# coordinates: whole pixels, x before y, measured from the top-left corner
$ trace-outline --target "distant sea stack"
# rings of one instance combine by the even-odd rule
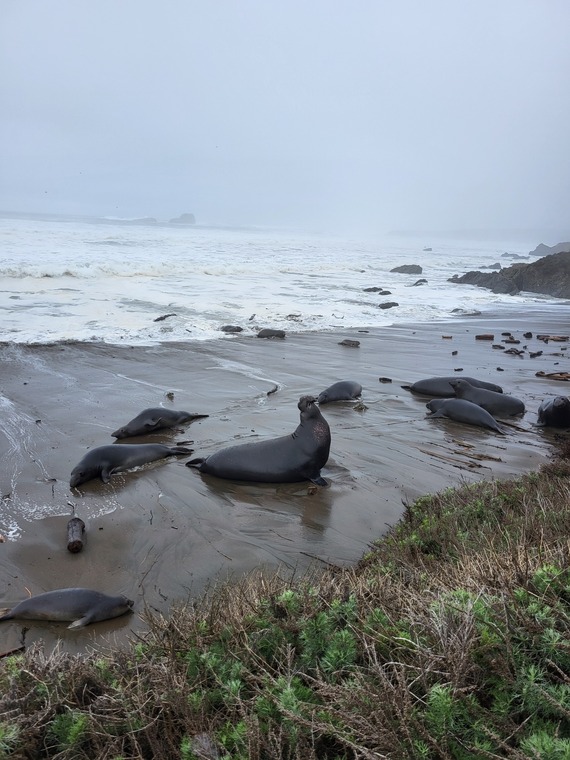
[[[174,224],[187,225],[194,225],[196,221],[194,214],[190,213],[183,213],[178,217],[170,219],[170,223]]]

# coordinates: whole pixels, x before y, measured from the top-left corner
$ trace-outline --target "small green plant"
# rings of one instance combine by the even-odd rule
[[[50,732],[57,742],[61,750],[75,749],[81,744],[86,732],[88,719],[87,715],[83,714],[78,711],[69,711],[57,715],[52,722],[50,728]]]

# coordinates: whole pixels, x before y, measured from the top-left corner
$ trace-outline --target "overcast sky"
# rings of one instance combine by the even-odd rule
[[[33,0],[0,0],[0,210],[169,218],[190,211],[203,223],[277,224],[307,228],[367,230],[469,228],[570,229],[570,0]]]

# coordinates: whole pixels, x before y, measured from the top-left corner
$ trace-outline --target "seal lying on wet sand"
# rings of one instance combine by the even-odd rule
[[[70,487],[75,487],[92,479],[98,477],[106,484],[112,474],[123,471],[160,459],[181,454],[191,454],[194,450],[181,446],[169,447],[165,445],[156,443],[147,444],[112,444],[100,446],[90,450],[72,470],[70,478]]]
[[[85,588],[66,588],[43,593],[26,599],[15,606],[7,613],[0,617],[0,622],[14,619],[56,621],[74,621],[67,627],[73,629],[83,627],[91,623],[118,617],[132,610],[134,602],[123,596],[111,596],[101,592]]]
[[[543,400],[539,407],[537,423],[540,426],[544,426],[560,428],[570,427],[570,397],[557,396],[553,398]]]
[[[455,379],[450,383],[454,390],[457,397],[474,403],[486,410],[495,417],[508,417],[523,414],[525,410],[525,406],[522,400],[510,395],[496,392],[482,388],[475,387],[464,379]]]
[[[151,433],[158,430],[170,428],[187,422],[191,422],[196,419],[210,416],[206,414],[191,413],[184,411],[180,411],[158,407],[159,408],[147,408],[125,425],[111,434],[115,438],[119,439]]]
[[[274,439],[258,441],[227,447],[205,458],[198,458],[186,463],[186,466],[197,468],[200,472],[231,480],[276,483],[309,480],[321,486],[328,484],[321,476],[320,471],[328,459],[331,441],[330,428],[316,404],[316,400],[311,396],[302,396],[298,403],[300,414],[300,423],[293,433]]]
[[[320,405],[336,401],[353,400],[361,396],[362,390],[362,386],[356,381],[345,380],[336,382],[320,393],[317,400]]]
[[[472,402],[462,399],[455,398],[433,399],[425,405],[432,413],[429,418],[441,418],[445,417],[457,422],[469,424],[490,429],[502,434],[504,433],[490,413],[483,408]]]
[[[450,398],[456,395],[450,382],[459,379],[465,380],[475,387],[483,388],[494,391],[498,393],[502,393],[502,388],[495,384],[469,377],[463,376],[447,376],[437,377],[437,376],[418,381],[410,385],[405,385],[401,387],[415,394],[433,397],[445,397]]]

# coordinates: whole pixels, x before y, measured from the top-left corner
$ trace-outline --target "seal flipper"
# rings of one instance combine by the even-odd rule
[[[103,483],[107,483],[110,481],[110,477],[113,471],[106,467],[103,467],[100,473],[100,479],[101,479]]]
[[[82,617],[72,622],[68,627],[68,629],[75,629],[87,626],[91,622],[92,616],[87,614]]]
[[[195,450],[179,445],[177,445],[170,448],[170,451],[172,455],[177,454],[184,454],[188,455],[193,453],[194,451]]]
[[[328,481],[323,478],[323,477],[319,475],[317,476],[309,479],[311,482],[317,485],[325,487],[329,485]]]
[[[1,616],[0,617],[0,622],[9,620],[14,619],[14,616],[10,613],[12,612],[8,612]]]
[[[199,458],[196,458],[186,463],[187,468],[188,467],[194,467],[198,469],[200,469],[202,464],[206,461],[206,458],[202,457]]]

